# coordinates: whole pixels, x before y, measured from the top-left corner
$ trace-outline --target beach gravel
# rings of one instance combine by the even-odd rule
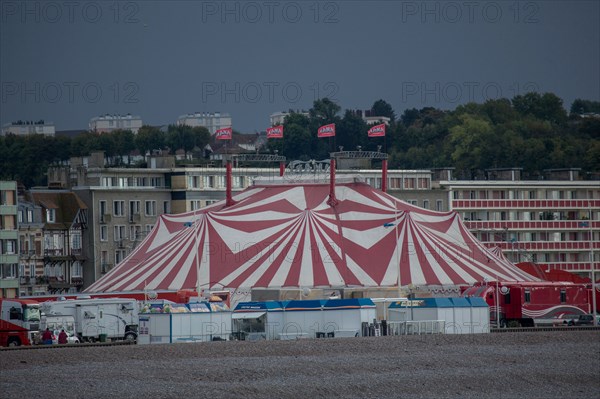
[[[547,332],[498,333],[471,335],[434,335],[391,337],[304,339],[293,341],[267,341],[253,342],[239,341],[150,345],[51,348],[42,350],[5,350],[0,352],[0,395],[1,399],[20,398],[253,398],[545,398],[600,398],[600,331]]]

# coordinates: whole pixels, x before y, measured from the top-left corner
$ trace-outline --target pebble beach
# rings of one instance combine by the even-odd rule
[[[438,335],[350,338],[304,339],[293,341],[240,341],[146,345],[50,348],[42,350],[6,350],[0,352],[0,396],[4,399],[19,398],[334,398],[600,398],[600,331],[537,332],[466,335]]]

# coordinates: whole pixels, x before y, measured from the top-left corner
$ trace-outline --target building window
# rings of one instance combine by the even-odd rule
[[[113,201],[113,215],[121,217],[125,215],[124,211],[124,207],[125,201],[119,200],[117,201]]]
[[[142,237],[142,229],[141,225],[132,225],[134,226],[130,226],[130,240],[132,241],[136,241],[141,239]]]
[[[109,269],[108,264],[108,251],[104,251],[101,251],[101,271],[102,273],[106,273],[108,270]]]
[[[242,176],[236,176],[232,178],[233,186],[235,188],[242,188],[244,179]]]
[[[100,201],[99,202],[99,212],[100,218],[102,221],[103,216],[107,213],[107,205],[106,201],[102,200]]]
[[[561,289],[560,294],[560,302],[562,303],[566,303],[566,291],[565,289]]]
[[[108,235],[107,230],[108,232],[108,226],[104,225],[103,225],[101,226],[100,227],[100,241],[108,241]]]
[[[27,221],[28,223],[32,223],[33,221],[33,211],[30,209],[28,209],[27,212]]]
[[[204,176],[204,187],[207,188],[214,188],[215,185],[214,180],[214,176]]]
[[[82,244],[81,239],[82,241],[81,232],[79,231],[71,231],[71,248],[74,250],[81,250],[82,246]]]
[[[126,253],[125,250],[116,250],[115,253],[115,265],[117,265],[126,257]]]
[[[429,179],[425,178],[418,178],[418,188],[421,189],[428,189],[429,187]]]
[[[407,189],[414,189],[415,187],[415,178],[405,178],[404,181],[404,188]]]
[[[145,212],[146,216],[156,216],[156,201],[152,200],[150,201],[145,201]]]
[[[134,215],[139,215],[140,213],[140,209],[141,205],[139,200],[132,200],[134,201],[129,201],[129,219],[131,222],[134,221]]]
[[[430,205],[429,200],[423,200],[423,208],[425,209],[429,209]]]
[[[524,294],[524,302],[526,303],[530,303],[531,301],[531,294],[529,289],[525,289]]]
[[[146,234],[149,234],[152,230],[154,226],[153,224],[148,224],[145,226],[145,230]]]
[[[18,267],[17,264],[3,264],[5,265],[0,265],[0,278],[9,279],[18,277],[17,276]]]
[[[23,210],[19,210],[18,215],[18,223],[22,223],[24,222],[23,213],[24,213]]]
[[[56,220],[56,210],[54,209],[48,209],[46,210],[47,222],[50,223],[54,223]]]
[[[170,212],[170,201],[164,201],[163,204],[163,213],[165,214],[169,214]]]
[[[72,267],[72,271],[71,273],[72,277],[82,277],[82,266],[80,262],[77,261],[73,263]]]
[[[441,200],[436,200],[436,211],[442,212],[443,210],[443,201]]]
[[[190,200],[190,210],[193,211],[197,210],[201,208],[201,200]]]
[[[120,241],[124,239],[125,238],[126,230],[125,231],[126,226],[122,225],[117,225],[115,226],[114,227],[114,240],[116,241]]]
[[[194,189],[200,188],[200,176],[189,176],[189,182],[190,188],[196,188]]]
[[[12,255],[16,253],[16,248],[15,250],[16,244],[17,243],[13,240],[5,240],[4,243],[4,254]]]

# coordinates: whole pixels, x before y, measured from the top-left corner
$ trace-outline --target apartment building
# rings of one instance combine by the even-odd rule
[[[9,134],[20,135],[43,134],[43,135],[54,136],[55,134],[55,126],[53,122],[47,122],[43,120],[33,121],[23,121],[19,120],[19,121],[4,124],[1,131],[1,135],[5,136]]]
[[[544,180],[530,181],[520,181],[520,169],[490,170],[492,179],[477,181],[446,180],[438,183],[447,191],[450,208],[460,213],[470,231],[488,247],[498,246],[512,262],[531,261],[546,265],[550,269],[560,269],[587,275],[593,268],[597,271],[600,252],[600,185],[598,181],[579,180],[578,169],[545,170]]]
[[[187,114],[179,116],[177,120],[177,125],[186,125],[192,127],[202,126],[207,128],[211,134],[215,134],[217,130],[228,127],[232,127],[232,117],[227,113],[213,112],[215,113],[207,112],[194,112],[196,113]]]
[[[135,135],[143,125],[141,116],[131,115],[132,114],[120,115],[116,114],[114,115],[107,114],[91,118],[89,124],[89,130],[99,133],[106,133],[118,130],[131,130]]]
[[[153,157],[148,161],[149,168],[106,168],[103,152],[95,152],[91,156],[72,158],[69,167],[54,167],[49,169],[48,174],[49,184],[56,186],[67,187],[81,199],[88,209],[89,227],[83,232],[84,254],[87,260],[83,274],[83,287],[88,286],[110,270],[127,256],[145,237],[152,230],[160,214],[171,213],[171,197],[169,173],[174,165],[174,159],[170,157]]]
[[[19,283],[18,276],[18,241],[17,218],[17,185],[15,181],[0,181],[0,297],[5,298],[13,298],[18,296]]]

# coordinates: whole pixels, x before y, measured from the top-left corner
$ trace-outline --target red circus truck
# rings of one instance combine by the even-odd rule
[[[589,296],[589,290],[585,284],[578,284],[566,282],[492,282],[485,284],[477,284],[464,290],[462,295],[470,297],[483,297],[490,307],[490,324],[502,327],[533,327],[537,325],[552,325],[561,324],[577,317],[582,314],[587,314],[591,312],[591,306]],[[499,301],[499,308],[496,306]]]
[[[33,337],[39,332],[40,314],[40,306],[37,301],[20,299],[8,299],[0,298],[0,347],[9,346],[31,345],[33,342]]]

